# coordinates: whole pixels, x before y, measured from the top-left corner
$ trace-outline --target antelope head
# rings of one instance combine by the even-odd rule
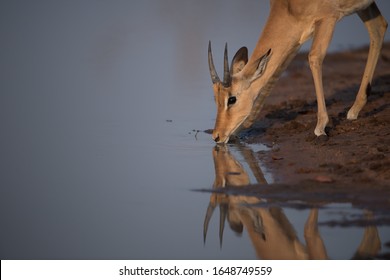
[[[250,65],[248,71],[242,71],[248,62],[248,51],[246,47],[240,48],[233,58],[231,68],[229,68],[227,49],[227,44],[225,45],[224,58],[224,69],[223,82],[219,78],[214,65],[211,48],[211,42],[209,42],[208,53],[208,60],[210,73],[213,85],[214,96],[217,108],[217,114],[215,126],[213,132],[213,138],[216,143],[227,143],[231,135],[237,134],[243,127],[244,122],[250,117],[254,108],[255,101],[261,89],[251,85],[262,76],[264,72],[271,53],[271,50],[255,61],[253,65]]]

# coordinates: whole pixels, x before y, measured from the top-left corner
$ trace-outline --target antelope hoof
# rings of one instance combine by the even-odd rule
[[[325,133],[325,128],[317,128],[314,130],[314,134],[318,137],[323,136],[327,136],[326,131]]]
[[[355,112],[355,109],[354,111],[352,107],[348,112],[347,117],[348,120],[356,120],[358,116],[358,112]]]

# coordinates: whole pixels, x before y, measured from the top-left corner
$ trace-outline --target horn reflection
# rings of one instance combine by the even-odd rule
[[[211,195],[204,222],[203,235],[205,244],[209,224],[214,211],[218,207],[220,211],[219,241],[222,248],[223,242],[223,234],[226,220],[232,231],[241,234],[245,228],[258,258],[263,259],[327,259],[328,255],[318,228],[318,209],[312,207],[304,227],[304,235],[305,243],[300,242],[292,225],[281,207],[263,207],[270,202],[255,196],[235,195],[228,195],[221,190],[226,187],[239,188],[251,184],[249,175],[241,164],[230,152],[227,145],[218,145],[212,149],[215,171],[215,178],[213,186],[214,191]],[[380,240],[376,226],[370,226],[365,229],[363,239],[356,252],[354,258],[364,258],[376,255],[380,249]],[[244,159],[257,182],[263,185],[267,183],[253,151],[248,146],[238,145],[236,147]],[[371,217],[368,212],[367,217]]]

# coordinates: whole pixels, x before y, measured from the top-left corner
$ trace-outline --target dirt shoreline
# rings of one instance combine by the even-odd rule
[[[371,91],[366,105],[361,112],[358,119],[354,121],[346,120],[346,113],[352,105],[359,87],[367,57],[368,51],[367,47],[350,51],[328,54],[323,64],[323,77],[326,101],[330,122],[327,129],[328,138],[317,138],[313,133],[316,123],[316,114],[317,108],[313,81],[307,59],[307,53],[298,54],[276,85],[253,128],[244,133],[242,141],[249,143],[261,143],[271,147],[270,151],[257,152],[257,156],[264,166],[273,173],[275,183],[294,184],[307,180],[312,180],[325,183],[330,182],[347,185],[353,185],[357,188],[372,185],[390,186],[390,43],[385,43],[374,76]]]

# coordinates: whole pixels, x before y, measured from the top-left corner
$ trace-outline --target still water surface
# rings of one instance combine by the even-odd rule
[[[197,189],[211,189],[216,179],[214,145],[210,136],[200,131],[213,127],[215,111],[206,62],[207,41],[212,38],[216,50],[228,41],[233,51],[244,43],[253,48],[268,11],[268,1],[172,1],[117,1],[3,1],[0,5],[0,33],[2,40],[0,54],[0,136],[0,215],[1,219],[0,246],[0,259],[250,259],[259,257],[246,227],[240,236],[226,225],[220,246],[218,210],[211,219],[205,244],[203,234],[204,220],[211,194],[191,191]],[[320,226],[319,230],[330,258],[349,259],[353,256],[363,236],[364,228],[356,227],[347,228]],[[230,146],[227,152],[232,161],[237,161],[253,184],[257,181],[242,150],[257,151],[266,147],[258,146]],[[310,211],[285,208],[283,214],[295,229],[298,242],[305,243],[303,228]],[[333,50],[361,45],[367,39],[350,32],[351,39],[346,41],[343,31],[351,25],[356,31],[354,18],[342,24],[332,46]],[[363,212],[348,205],[335,205],[319,212],[319,222]],[[389,242],[390,230],[387,225],[378,228],[384,252],[390,250],[382,243]],[[272,183],[273,177],[259,162],[267,183]],[[387,13],[389,6],[385,1],[378,1]],[[257,216],[253,207],[243,210]],[[236,12],[236,17],[225,16]]]

